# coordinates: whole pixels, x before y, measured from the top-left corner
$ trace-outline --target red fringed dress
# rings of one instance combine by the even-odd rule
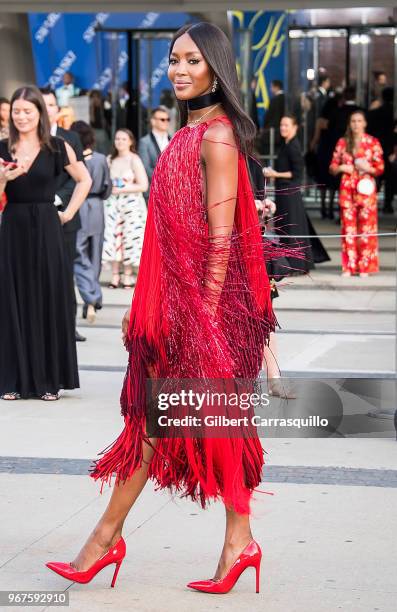
[[[93,467],[91,476],[109,483],[114,473],[118,482],[126,481],[141,465],[143,441],[145,437],[145,385],[148,364],[157,378],[189,379],[206,378],[233,378],[256,379],[260,371],[264,345],[276,323],[271,304],[269,283],[266,272],[262,240],[245,158],[240,151],[238,157],[238,192],[226,274],[216,312],[216,321],[209,316],[205,304],[203,279],[206,274],[206,263],[214,247],[208,237],[208,223],[200,159],[201,143],[211,120],[193,127],[184,127],[177,132],[159,159],[152,180],[141,264],[132,303],[127,343],[129,361],[121,396],[121,406],[126,426],[116,441],[104,451]],[[264,459],[262,446],[256,436],[243,438],[158,438],[148,474],[160,489],[168,488],[201,503],[203,508],[210,499],[220,499],[239,513],[249,513],[252,492],[260,483]],[[212,120],[230,123],[225,115]]]

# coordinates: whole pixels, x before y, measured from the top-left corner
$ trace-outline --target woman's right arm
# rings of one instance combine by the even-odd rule
[[[341,138],[337,143],[333,155],[331,163],[329,167],[329,173],[335,176],[341,173],[352,174],[353,170],[353,166],[346,164],[342,164],[343,156],[346,151],[346,144],[344,138]]]
[[[16,168],[11,168],[2,164],[4,160],[0,157],[0,197],[4,192],[6,187],[7,181],[14,180],[25,173],[25,168],[23,164],[18,165]]]

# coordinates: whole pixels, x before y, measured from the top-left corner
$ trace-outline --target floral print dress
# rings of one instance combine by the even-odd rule
[[[371,135],[364,134],[354,156],[347,151],[347,143],[345,138],[341,138],[337,143],[329,170],[335,169],[343,163],[352,166],[353,170],[352,174],[342,173],[339,195],[339,200],[341,216],[341,234],[347,236],[342,238],[342,270],[351,274],[362,273],[375,273],[379,271],[378,243],[377,232],[377,193],[375,177],[367,173],[360,172],[355,166],[355,160],[364,159],[370,164],[374,171],[376,176],[382,175],[384,171],[383,151],[379,141]],[[361,194],[357,189],[359,181],[364,178],[369,179],[373,184],[373,192],[369,195]]]

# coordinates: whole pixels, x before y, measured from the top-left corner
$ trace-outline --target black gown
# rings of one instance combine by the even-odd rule
[[[280,243],[290,247],[298,248],[303,255],[303,258],[293,257],[287,257],[290,269],[289,275],[308,273],[314,267],[314,263],[321,263],[330,259],[326,251],[318,237],[306,213],[300,189],[303,183],[304,160],[302,155],[298,138],[296,137],[288,142],[284,142],[279,151],[275,166],[275,170],[279,172],[292,172],[292,179],[276,179],[276,212],[274,220],[274,227],[280,238]],[[311,236],[308,238],[285,238],[286,235],[291,236]]]
[[[35,396],[39,397],[47,392],[55,393],[62,389],[71,389],[79,387],[75,339],[74,316],[66,265],[63,233],[57,210],[54,204],[57,177],[69,162],[64,142],[58,138],[51,138],[53,151],[43,147],[27,173],[6,184],[6,193],[8,202],[3,213],[0,234],[0,394],[17,391],[24,398]],[[6,141],[0,141],[0,157],[8,161],[12,160]]]

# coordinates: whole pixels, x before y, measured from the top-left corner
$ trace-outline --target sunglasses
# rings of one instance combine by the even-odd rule
[[[156,119],[162,122],[168,122],[171,120],[168,118],[164,118],[154,117],[154,119]]]

